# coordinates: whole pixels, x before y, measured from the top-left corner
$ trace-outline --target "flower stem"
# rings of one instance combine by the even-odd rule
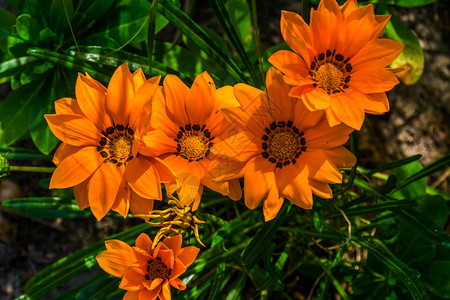
[[[10,171],[32,172],[50,173],[54,173],[52,172],[56,169],[53,167],[45,167],[27,166],[10,166]]]

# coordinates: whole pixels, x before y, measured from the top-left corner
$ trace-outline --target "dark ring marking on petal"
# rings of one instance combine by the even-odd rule
[[[284,166],[288,166],[290,163],[289,159],[287,162],[286,160],[283,164]]]
[[[125,129],[124,125],[120,124],[118,125],[116,125],[116,129],[119,131],[123,131]]]
[[[320,53],[318,57],[319,60],[323,60],[325,58],[325,54],[324,53]]]
[[[276,129],[277,126],[275,122],[272,122],[270,125],[270,129],[272,130]]]
[[[287,124],[283,121],[279,121],[278,123],[277,121],[277,126],[280,127],[285,127],[286,125]]]
[[[265,128],[265,132],[268,134],[272,133],[271,132],[268,128]]]
[[[351,77],[350,75],[349,75],[345,77],[344,82],[347,83],[350,81]]]
[[[192,127],[194,131],[199,131],[200,129],[200,125],[198,124],[194,124],[196,125],[192,125],[194,126]]]
[[[187,124],[186,126],[185,124],[185,129],[188,131],[192,130],[191,129],[191,124]]]
[[[127,129],[128,134],[132,136],[133,134],[134,136],[134,130],[130,128]]]
[[[352,70],[352,68],[351,64],[347,64],[346,67],[345,66],[347,72],[351,72]]]
[[[203,133],[206,138],[210,138],[211,136],[211,134],[207,128]]]
[[[261,153],[263,157],[264,158],[268,158],[269,156],[268,152],[263,152]]]
[[[276,159],[275,159],[272,157],[271,156],[268,160],[272,163],[276,163]]]
[[[180,130],[177,134],[177,139],[181,139],[183,135],[183,134]]]
[[[265,142],[262,143],[262,148],[263,150],[267,150],[268,146],[269,145]]]
[[[276,165],[276,168],[282,168],[283,164],[280,162],[279,161]]]
[[[104,158],[108,157],[108,153],[106,151],[102,151],[101,150],[100,155]]]
[[[106,133],[108,134],[110,134],[114,133],[114,127],[109,127],[106,129]]]
[[[268,135],[263,135],[262,140],[267,141],[268,139]]]
[[[313,60],[310,65],[310,69],[313,70],[315,69],[316,64]]]
[[[338,61],[342,61],[344,59],[343,55],[339,54],[336,54],[335,59]]]
[[[287,127],[291,128],[293,126],[293,122],[292,121],[288,121],[287,123]]]

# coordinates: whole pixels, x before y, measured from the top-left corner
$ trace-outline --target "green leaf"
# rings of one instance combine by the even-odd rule
[[[424,272],[423,281],[426,287],[434,294],[447,299],[450,298],[450,261],[437,260],[432,262],[428,269]]]
[[[31,63],[32,62],[36,61],[36,58],[28,56],[23,56],[25,57],[21,57],[10,59],[11,60],[2,61],[0,64],[0,78],[8,78],[25,66]]]
[[[208,299],[212,300],[217,299],[218,295],[220,295],[223,288],[222,285],[223,278],[225,274],[226,267],[225,266],[225,262],[223,261],[218,264],[218,265],[215,273],[213,282]]]
[[[384,264],[402,281],[410,293],[413,299],[421,300],[425,299],[429,299],[428,295],[421,281],[417,277],[415,272],[393,255],[390,251],[380,240],[374,239],[370,242],[361,240],[359,238],[353,237],[352,240],[355,243],[365,248]]]
[[[75,200],[66,198],[54,197],[35,197],[33,198],[17,198],[8,200],[2,203],[2,206],[6,207],[8,210],[25,217],[40,219],[71,218],[87,217],[92,215],[89,209],[80,210]]]
[[[27,296],[34,299],[40,298],[61,284],[81,273],[92,268],[97,265],[95,257],[97,255],[105,250],[104,239],[92,245],[91,246],[61,259],[38,273],[26,283],[24,290]],[[129,244],[133,242],[140,233],[150,230],[148,224],[140,224],[117,234],[111,236],[106,240],[114,239],[118,239]]]
[[[4,8],[2,7],[0,7],[0,29],[2,29],[9,32],[11,28],[15,23],[15,18],[13,14],[12,14]]]
[[[52,300],[79,299],[106,299],[106,296],[111,293],[117,291],[121,280],[120,278],[116,278],[106,273],[101,273],[95,277],[83,282],[77,286],[71,289],[66,292],[61,294],[56,297],[52,298]]]
[[[260,228],[256,234],[252,239],[250,243],[246,248],[242,256],[242,260],[246,269],[249,270],[253,268],[264,255],[266,251],[268,251],[269,247],[276,232],[283,222],[291,208],[291,202],[287,203],[284,203],[276,218],[270,221],[264,223],[264,225]]]
[[[61,33],[70,26],[68,22],[72,19],[74,11],[72,0],[53,0],[51,4],[48,16],[48,24],[50,28],[56,33]],[[67,20],[67,16],[68,18],[70,20]]]
[[[27,14],[24,14],[17,17],[16,22],[16,27],[18,35],[23,39],[33,44],[37,44],[39,37],[39,32],[41,28],[38,22],[31,16]]]
[[[101,17],[105,15],[110,9],[114,2],[114,0],[94,0],[92,1],[82,1],[79,8],[73,18],[72,22],[72,26],[74,30],[84,23],[93,20],[101,20]]]
[[[391,190],[391,194],[393,198],[400,199],[414,199],[419,198],[425,196],[426,192],[426,178],[422,178],[414,181],[410,181],[410,184],[405,185],[404,182],[413,175],[423,169],[422,165],[419,162],[415,161],[397,168],[393,171],[392,175],[396,176],[398,184],[395,188]],[[399,188],[400,186],[404,186],[404,188]]]
[[[422,75],[424,67],[424,57],[422,48],[416,35],[401,22],[402,21],[390,12],[392,15],[389,22],[387,24],[385,29],[386,37],[397,41],[405,46],[403,50],[394,62],[390,66],[393,68],[403,68],[404,70],[395,74],[404,83],[410,85],[418,81]]]
[[[450,238],[446,232],[441,228],[434,223],[433,220],[420,212],[415,210],[406,210],[398,212],[405,220],[415,227],[418,232],[416,233],[421,233],[425,236],[433,240],[446,248],[450,249]]]
[[[45,76],[43,76],[34,72],[34,67],[35,63],[31,63],[31,64],[25,67],[20,73],[20,81],[21,85],[25,85],[29,83],[34,81],[39,80],[45,81]]]
[[[149,73],[152,74],[153,49],[154,47],[155,38],[156,18],[157,12],[158,0],[152,0],[152,2],[149,13],[150,18],[149,19],[149,23],[147,35],[147,52],[148,64],[150,71]]]
[[[41,82],[34,82],[22,87],[17,90],[12,92],[5,100],[0,103],[0,146],[9,146],[20,138],[27,132],[28,128],[27,126],[30,112],[32,108],[31,104],[37,96],[44,85],[45,80]]]
[[[245,78],[242,77],[242,72],[231,57],[226,55],[222,49],[217,45],[205,31],[190,18],[178,8],[168,0],[161,0],[159,3],[158,11],[166,17],[170,22],[184,33],[187,37],[193,41],[205,52],[231,75],[236,82],[246,82]]]
[[[226,10],[224,3],[221,1],[209,0],[209,3],[232,45],[245,65],[246,67],[246,71],[250,72],[253,81],[253,85],[262,86],[262,80],[256,71],[243,45],[243,41],[247,36],[252,37],[251,32],[250,10],[246,1],[236,0],[227,1],[227,8]],[[227,10],[228,9],[233,9],[234,20],[240,23],[237,23],[233,22]],[[240,36],[236,29],[236,25],[241,24]],[[242,32],[247,29],[246,33]],[[241,19],[245,17],[245,21]],[[241,9],[239,11],[235,8]]]
[[[425,197],[419,200],[419,204],[416,209],[433,220],[434,223],[442,229],[445,229],[445,227],[449,213],[449,209],[444,198],[440,196],[432,196],[428,197]]]
[[[364,173],[367,176],[371,176],[376,173],[395,168],[408,164],[420,159],[423,156],[420,154],[412,156],[392,162],[386,164],[382,166],[369,171]]]
[[[130,38],[137,34],[131,42],[136,43],[143,41],[147,38],[147,32],[148,24],[142,27],[142,25],[147,21],[150,4],[147,0],[122,0],[102,19],[102,22],[97,22],[98,25],[94,27],[80,43],[91,45],[100,45],[115,48],[123,45],[130,41]],[[157,13],[156,20],[156,25],[155,34],[163,28],[169,23],[164,17]]]
[[[414,7],[426,5],[437,2],[439,0],[394,0],[395,5],[405,7]]]
[[[245,274],[240,274],[236,281],[234,285],[226,297],[226,300],[235,300],[242,299],[241,296],[241,294],[244,288],[246,283],[247,277]]]
[[[322,208],[320,202],[316,201],[314,202],[313,215],[313,223],[315,228],[318,232],[322,232],[324,225],[324,217]]]
[[[406,209],[411,208],[418,205],[418,202],[415,200],[400,200],[394,201],[385,202],[378,204],[366,205],[344,210],[347,216],[361,216],[369,214],[375,214],[390,210],[391,211],[397,211]],[[326,219],[338,217],[343,216],[339,213],[331,213],[325,217]]]
[[[448,154],[432,163],[421,170],[400,181],[400,183],[393,191],[393,192],[399,190],[408,185],[420,180],[421,179],[428,176],[433,174],[450,166],[450,154]],[[417,170],[419,169],[416,165],[415,169]],[[418,185],[415,189],[417,190],[419,188]],[[423,182],[419,184],[423,185]],[[401,177],[396,176],[400,179]],[[425,182],[424,180],[425,184],[426,186],[426,180]]]
[[[58,36],[53,31],[48,28],[45,28],[39,32],[39,40],[50,48],[52,48],[57,47],[58,41]]]

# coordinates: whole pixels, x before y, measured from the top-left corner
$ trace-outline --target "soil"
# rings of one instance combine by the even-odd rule
[[[425,58],[425,67],[423,76],[416,84],[408,86],[401,84],[388,93],[391,107],[391,111],[381,116],[368,115],[359,136],[360,164],[366,167],[375,167],[394,160],[417,154],[422,154],[421,163],[427,165],[448,153],[449,146],[450,94],[450,61],[448,41],[450,37],[450,3],[443,1],[426,6],[415,8],[395,8],[395,12],[406,25],[416,33],[424,50]],[[25,284],[32,276],[47,266],[61,258],[125,228],[130,226],[134,221],[106,218],[97,223],[94,219],[72,219],[38,220],[23,218],[0,207],[0,299],[11,300],[21,295]],[[258,3],[260,31],[263,50],[282,41],[279,26],[280,13],[281,9],[300,12],[301,1],[280,0]],[[48,196],[52,194],[40,186],[39,181],[49,176],[44,174],[13,173],[0,181],[0,202],[18,197]],[[430,179],[430,185],[449,191],[449,170],[438,173]],[[0,101],[6,97],[10,90],[8,84],[0,85]],[[22,142],[13,146],[33,148],[28,142]],[[51,162],[33,162],[34,165],[51,166]],[[19,161],[10,161],[12,165],[24,164]]]

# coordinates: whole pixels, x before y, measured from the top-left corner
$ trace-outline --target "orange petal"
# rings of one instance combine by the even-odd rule
[[[161,286],[158,287],[153,290],[142,289],[139,293],[139,300],[155,300],[159,295],[161,300],[161,296],[160,294],[161,290]]]
[[[303,130],[307,128],[314,127],[323,117],[323,111],[310,111],[305,105],[303,101],[300,100],[296,102],[293,121],[294,125],[300,130]]]
[[[261,105],[261,101],[262,97],[260,97],[265,95],[265,92],[261,90],[248,85],[247,84],[239,83],[234,86],[233,91],[237,99],[241,106],[242,111],[244,111],[247,116],[252,116],[255,112]],[[248,120],[242,120],[245,122]]]
[[[119,213],[122,217],[126,218],[127,215],[130,207],[130,189],[125,179],[125,177],[123,177],[114,203],[111,208],[113,210]]]
[[[181,186],[177,191],[179,199],[183,204],[192,206],[192,210],[194,211],[198,208],[203,190],[203,186],[200,182],[200,178],[194,175],[185,175],[185,177],[180,178],[183,182]]]
[[[330,107],[326,108],[325,110],[326,118],[330,127],[336,126],[342,123],[342,121],[337,117],[330,106]]]
[[[79,209],[83,209],[89,207],[88,192],[88,185],[90,178],[89,176],[88,179],[87,179],[81,183],[73,187],[73,191],[74,193],[75,199],[79,208]]]
[[[62,98],[56,101],[55,102],[55,108],[56,114],[74,114],[83,115],[83,113],[80,108],[77,102],[77,100],[70,98]]]
[[[162,294],[159,295],[159,296],[161,300],[170,300],[171,298],[170,286],[169,282],[165,282],[162,287]]]
[[[158,256],[160,257],[162,262],[168,267],[166,268],[172,269],[174,268],[175,260],[175,258],[172,250],[170,249],[164,244],[164,246],[163,248],[162,246],[157,255]],[[173,276],[174,270],[172,270],[171,277]]]
[[[244,198],[246,206],[250,209],[256,208],[259,204],[267,195],[270,189],[274,188],[275,180],[273,172],[262,173],[261,171],[255,171],[253,172],[246,172],[244,179]]]
[[[337,147],[343,145],[348,139],[350,134],[354,129],[344,124],[332,127],[329,126],[326,120],[322,120],[314,127],[304,131],[307,145],[305,146],[315,149],[329,149]]]
[[[152,107],[150,123],[152,128],[161,130],[165,132],[169,136],[176,136],[179,130],[179,126],[172,122],[174,121],[168,117],[169,112],[166,105],[166,101],[163,96],[162,90],[158,89],[156,92],[152,102]]]
[[[256,137],[251,135],[250,132],[242,131],[238,133],[225,140],[215,144],[211,151],[215,155],[225,158],[241,162],[247,161],[252,157],[259,151],[259,146],[255,143],[257,142]]]
[[[173,278],[175,279],[170,279],[169,284],[170,282],[170,285],[177,289],[181,290],[185,290],[186,289],[186,285],[178,278]]]
[[[229,86],[225,86],[216,90],[216,101],[214,110],[215,112],[221,109],[226,108],[236,107],[240,107],[240,103],[237,100],[234,94],[234,91],[233,87]]]
[[[156,278],[151,281],[152,282],[147,281],[143,281],[143,285],[149,290],[154,290],[161,286],[161,283],[166,279],[160,278]]]
[[[334,101],[333,101],[335,97],[332,98],[329,96],[322,90],[318,88],[316,88],[310,91],[310,92],[299,95],[305,105],[310,111],[323,110],[329,107]],[[299,97],[295,94],[296,90],[294,89],[292,89],[289,95],[293,97]]]
[[[120,250],[125,251],[130,253],[130,259],[132,259],[132,261],[135,257],[131,247],[126,243],[120,240],[114,239],[110,240],[105,241],[105,246],[107,250]],[[132,265],[130,264],[135,263],[133,262],[129,264]]]
[[[163,89],[164,95],[166,102],[169,117],[176,123],[180,126],[183,126],[189,123],[186,113],[185,105],[187,96],[189,89],[177,76],[169,74],[165,78],[163,84]]]
[[[309,171],[309,177],[314,180],[321,182],[338,183],[342,183],[342,175],[339,171],[335,165],[322,150],[315,150],[313,151],[307,151],[304,153],[302,153],[301,159],[305,161],[307,168]]]
[[[163,241],[163,242],[167,247],[173,251],[175,256],[178,256],[179,251],[180,253],[182,242],[182,237],[180,234],[175,236],[166,238]]]
[[[176,260],[174,267],[171,274],[170,278],[177,278],[186,271],[187,267],[179,260]]]
[[[166,133],[161,130],[151,130],[143,136],[142,140],[145,145],[139,149],[140,153],[146,156],[159,156],[168,153],[172,153],[176,151],[177,147],[177,142],[175,142],[173,138],[169,138]]]
[[[121,278],[128,269],[130,265],[134,263],[134,254],[133,256],[130,248],[130,251],[120,250],[108,250],[103,252],[96,257],[97,262],[102,269],[109,274],[113,275],[113,276]]]
[[[352,87],[365,94],[368,93],[378,93],[387,91],[391,90],[394,86],[398,84],[399,82],[396,75],[392,72],[381,67],[377,67],[375,68],[371,68],[367,70],[361,70],[356,72],[352,75],[351,86]],[[357,99],[357,93],[352,97]]]
[[[150,199],[156,199],[160,200],[162,196],[161,193],[160,180],[156,170],[152,163],[142,156],[135,158],[128,162],[125,174],[127,180],[132,189],[139,195],[142,197]]]
[[[347,125],[357,130],[360,130],[364,121],[365,111],[364,113],[364,108],[362,104],[359,99],[355,98],[358,93],[353,93],[349,95],[340,96],[338,101],[336,101],[332,104],[331,108],[338,119]]]
[[[277,215],[284,201],[283,197],[280,197],[278,190],[274,185],[270,190],[268,195],[264,202],[263,209],[265,220],[266,222],[271,220],[275,218]]]
[[[129,120],[130,114],[134,104],[134,95],[135,95],[133,78],[125,62],[116,69],[109,83],[108,88],[106,106],[109,112],[112,119],[114,120],[115,124],[125,125],[129,124]]]
[[[364,69],[367,65],[371,65],[375,63],[380,67],[385,67],[394,61],[398,56],[404,47],[404,46],[396,41],[388,39],[375,39],[366,43],[364,47],[351,59],[352,66],[357,70]],[[353,81],[353,75],[352,78]]]
[[[164,161],[157,157],[148,158],[149,160],[153,165],[156,169],[159,176],[161,182],[164,183],[176,180],[176,178],[174,175],[174,173]]]
[[[99,131],[94,124],[87,119],[83,116],[70,114],[56,114],[54,115],[44,115],[51,130],[56,137],[65,143],[70,144],[76,146],[93,146],[98,144],[101,136]]]
[[[123,170],[112,163],[103,163],[100,167],[93,175],[89,183],[89,202],[92,212],[97,219],[98,220],[102,219],[110,209],[114,203],[123,177]]]
[[[152,242],[150,238],[147,234],[143,233],[141,233],[138,237],[135,242],[135,246],[149,253],[149,255],[152,251]]]
[[[106,112],[106,99],[105,88],[98,83],[94,80],[84,76],[79,73],[78,78],[76,84],[76,93],[78,104],[80,108],[84,114],[92,123],[96,125],[99,130],[104,130],[112,125],[111,119]]]
[[[141,292],[137,291],[127,291],[124,296],[123,300],[139,300],[139,293]],[[153,298],[156,299],[156,298],[157,297]]]
[[[130,209],[133,214],[142,214],[147,215],[151,213],[153,209],[154,204],[154,200],[141,197],[135,192],[131,188],[130,193]]]
[[[332,195],[332,191],[328,183],[319,182],[309,179],[309,186],[311,187],[312,193],[318,196],[323,199],[329,199],[333,197]]]
[[[386,93],[376,93],[374,94],[366,94],[365,97],[361,97],[360,100],[362,101],[364,108],[367,113],[374,114],[382,114],[390,110],[389,106],[388,97],[387,99]]]
[[[309,74],[309,70],[304,61],[299,55],[291,51],[285,50],[279,50],[273,54],[269,57],[268,61],[279,70],[286,76],[295,81],[300,82],[306,80]]]
[[[144,288],[143,283],[142,285],[142,280],[146,279],[140,274],[134,271],[135,270],[128,269],[123,275],[122,280],[119,286],[119,288],[124,289],[130,291],[138,291]]]
[[[344,147],[343,146],[339,147],[327,150],[323,150],[323,151],[333,163],[334,164],[339,168],[346,168],[353,167],[356,163],[356,157],[348,150]]]
[[[193,263],[197,256],[200,250],[199,248],[193,246],[190,246],[182,248],[178,255],[178,260],[179,258],[186,268],[190,266]]]
[[[295,13],[286,11],[282,11],[280,26],[282,35],[287,44],[297,53],[301,55],[306,61],[310,61],[310,57],[309,52],[311,48],[313,41],[310,27],[309,27],[299,15]]]
[[[65,143],[61,143],[55,152],[53,159],[54,160],[52,160],[55,165],[59,165],[61,161],[65,159],[67,157],[79,151],[82,147],[74,146]]]
[[[133,108],[130,114],[130,128],[141,128],[144,124],[145,120],[149,117],[151,112],[153,99],[158,89],[160,89],[159,84],[161,76],[157,76],[149,79],[141,84],[140,88],[136,91]]]
[[[302,174],[300,174],[283,190],[282,195],[285,197],[295,205],[302,208],[307,209],[311,209],[313,204],[312,190],[310,188],[308,179]]]
[[[145,75],[140,67],[139,69],[132,73],[132,76],[134,84],[135,92],[137,92],[139,88],[143,85],[146,80]]]
[[[349,0],[345,2],[341,9],[342,13],[343,13],[344,17],[348,16],[350,13],[357,9],[358,9],[358,4],[356,0]]]
[[[290,92],[290,87],[284,82],[282,73],[281,73],[274,68],[270,68],[267,73],[266,78],[267,95],[269,99],[271,112],[276,121],[280,120],[284,121],[293,119],[292,118],[296,100],[288,96],[289,90]]]
[[[185,101],[187,115],[189,120],[190,124],[196,124],[203,125],[210,116],[215,106],[215,100],[216,88],[214,82],[208,73],[205,71],[196,77],[186,97],[186,103]]]
[[[80,184],[96,171],[103,162],[103,158],[100,156],[95,147],[83,147],[64,159],[57,167],[52,176],[50,183],[50,188],[68,188]]]
[[[241,199],[242,197],[242,188],[238,179],[228,180],[229,192],[229,198],[235,201],[237,201]]]

